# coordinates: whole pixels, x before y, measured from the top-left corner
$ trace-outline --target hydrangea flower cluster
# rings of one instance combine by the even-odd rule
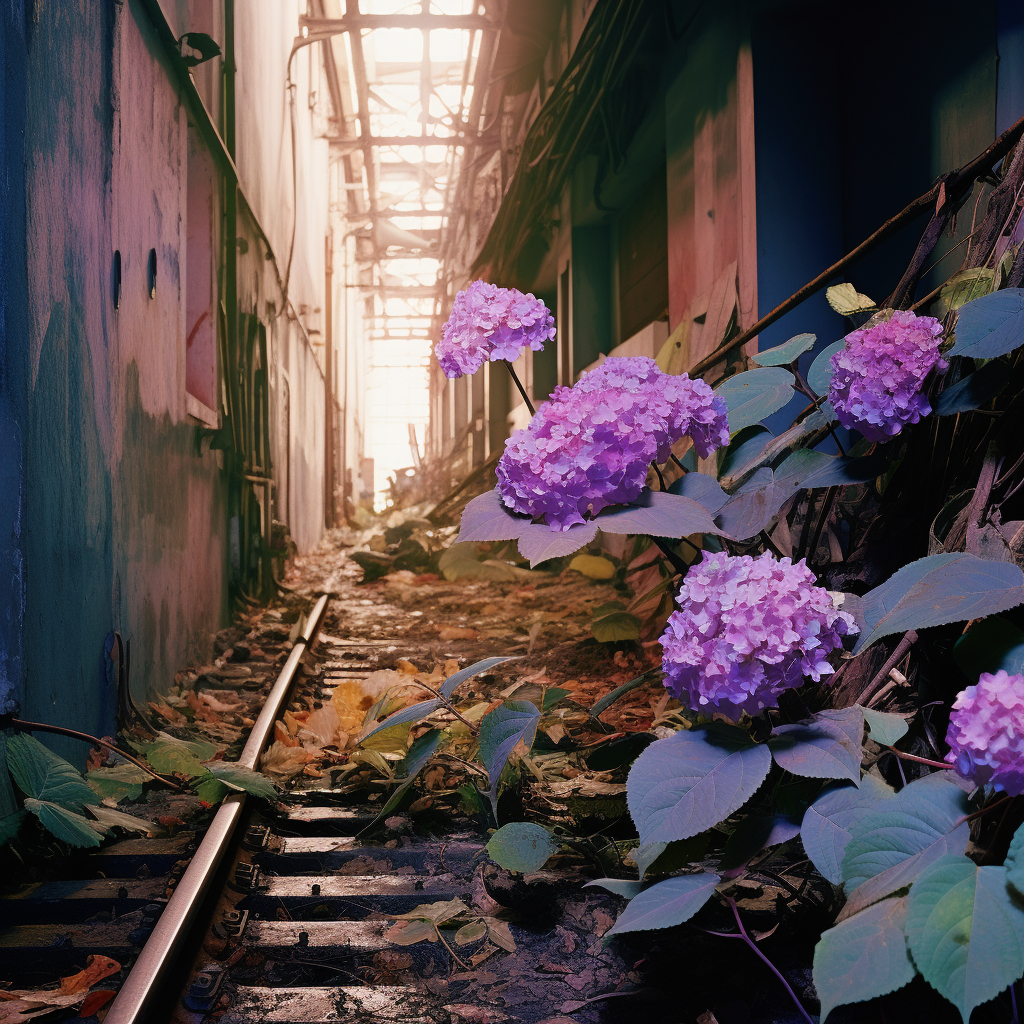
[[[925,390],[926,379],[933,369],[944,373],[949,364],[938,355],[943,327],[937,318],[916,315],[909,311],[896,311],[888,320],[846,335],[846,346],[831,356],[831,365],[834,371],[829,390],[829,397],[842,426],[860,431],[869,441],[886,441],[900,432],[905,424],[917,422],[932,412]]]
[[[729,441],[726,406],[704,381],[663,373],[653,359],[646,357],[611,358],[585,375],[572,387],[556,387],[550,402],[543,404],[527,428],[513,433],[497,466],[498,489],[504,503],[513,510],[532,516],[542,516],[553,530],[564,530],[611,505],[628,503],[640,496],[651,461],[666,461],[673,443],[688,433],[701,458]]]
[[[990,784],[997,790],[1015,796],[1024,792],[1024,676],[1000,670],[993,674],[982,673],[977,684],[968,687],[960,693],[954,703],[946,739],[950,749],[945,758],[961,776],[979,785]]]
[[[735,720],[743,713],[754,715],[777,705],[779,693],[802,684],[806,675],[816,681],[833,671],[826,657],[842,645],[842,636],[858,631],[851,614],[837,610],[829,592],[815,584],[815,576],[802,560],[795,564],[788,558],[776,559],[769,551],[760,556],[730,556],[724,553],[709,553],[685,575],[677,600],[680,609],[671,615],[661,639],[666,688],[693,709],[709,715],[718,711]]]
[[[526,346],[538,352],[555,334],[554,318],[544,303],[531,294],[525,294],[516,289],[506,289],[478,280],[456,296],[450,316],[435,347],[435,354],[446,376],[452,378],[475,373],[486,360],[515,360]]]

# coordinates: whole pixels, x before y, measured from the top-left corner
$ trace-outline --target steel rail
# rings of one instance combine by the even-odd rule
[[[244,807],[246,793],[236,792],[228,796],[219,807],[209,828],[105,1017],[106,1024],[149,1024],[153,1019],[153,1001],[159,994],[168,972],[176,965],[176,956],[198,913],[229,848]],[[274,724],[285,704],[303,654],[312,644],[321,624],[330,596],[324,593],[318,600],[277,679],[251,731],[238,763],[252,769],[273,730]]]

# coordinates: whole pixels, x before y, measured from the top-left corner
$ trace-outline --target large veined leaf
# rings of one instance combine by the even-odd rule
[[[99,798],[76,769],[68,762],[51,751],[43,744],[27,734],[19,733],[10,737],[7,742],[7,764],[11,775],[19,787],[27,796],[77,809],[87,805],[100,803]]]
[[[730,496],[729,500],[718,512],[717,521],[723,534],[731,539],[742,540],[757,536],[777,514],[785,500],[775,486],[773,471],[767,466],[758,469]]]
[[[845,851],[851,837],[851,829],[862,819],[880,808],[882,803],[895,795],[892,789],[874,775],[864,775],[860,787],[847,783],[827,788],[805,812],[801,825],[801,839],[806,853],[817,870],[833,884],[839,885],[843,881],[841,866]]]
[[[729,496],[714,478],[707,474],[699,472],[688,472],[670,485],[669,492],[673,494],[677,494],[695,501],[704,506],[712,515],[720,509],[728,500]]]
[[[1007,882],[1024,898],[1024,825],[1017,829],[1012,839],[1006,856],[1004,865],[1007,871]]]
[[[595,639],[603,643],[639,639],[642,622],[640,618],[630,613],[623,611],[614,611],[596,618],[591,623],[591,632]]]
[[[718,875],[708,872],[687,875],[671,878],[651,886],[632,898],[613,926],[606,934],[612,935],[635,931],[661,929],[675,926],[688,920],[710,899],[721,879]]]
[[[509,822],[497,830],[486,845],[487,854],[495,863],[508,870],[529,874],[540,870],[550,857],[558,848],[558,844],[549,830],[535,822]]]
[[[1010,381],[1009,367],[1001,360],[993,360],[946,389],[939,395],[933,413],[940,416],[955,414],[977,409],[1001,393]]]
[[[468,503],[463,511],[460,523],[460,530],[456,543],[475,541],[495,541],[516,539],[521,535],[523,528],[532,522],[529,517],[514,514],[502,501],[496,488],[474,498]]]
[[[1007,893],[1005,867],[979,866],[965,856],[946,856],[935,862],[914,884],[907,899],[906,936],[916,966],[927,982],[960,1010],[964,1023],[968,1024],[972,1010],[1000,993],[1024,974],[1024,911]]]
[[[768,745],[777,764],[785,770],[801,777],[833,779],[848,779],[856,784],[860,782],[861,742],[865,722],[858,707],[840,710],[820,712],[809,721],[777,727],[768,741]]]
[[[585,884],[584,888],[592,887],[601,888],[616,895],[631,899],[640,893],[644,887],[643,882],[634,880],[605,878],[601,878]]]
[[[816,335],[809,333],[803,333],[792,338],[780,345],[757,353],[751,358],[762,367],[787,365],[793,362],[803,353],[813,347],[816,340]]]
[[[627,781],[627,798],[629,810],[640,836],[641,846],[691,837],[725,820],[754,794],[766,777],[771,766],[771,755],[766,746],[753,744],[741,729],[717,728],[678,732],[647,747],[632,766]]]
[[[966,304],[960,308],[955,329],[956,342],[949,355],[977,358],[993,358],[1009,353],[1024,343],[1024,289],[1007,288],[991,293]]]
[[[698,533],[719,534],[718,530],[707,508],[696,500],[667,492],[656,492],[645,489],[633,505],[602,512],[595,521],[602,531],[608,533],[676,538]]]
[[[1024,631],[1001,616],[993,615],[973,624],[956,642],[953,649],[954,658],[961,669],[969,679],[974,680],[983,672],[995,673],[1002,668],[1010,674],[1024,673]]]
[[[221,760],[206,762],[204,766],[214,776],[229,788],[239,791],[243,791],[251,795],[271,800],[276,799],[278,794],[276,789],[266,776],[238,764]]]
[[[200,776],[206,774],[200,758],[182,742],[175,742],[171,739],[161,739],[146,746],[145,756],[151,767],[158,773],[171,774],[178,774],[189,777]]]
[[[775,470],[776,486],[780,488],[787,498],[798,490],[861,483],[874,479],[885,471],[891,461],[887,453],[856,458],[830,456],[812,449],[799,449],[787,457]]]
[[[848,918],[877,900],[913,883],[923,872],[946,854],[964,854],[970,835],[969,823],[965,819],[967,808],[967,794],[952,780],[923,780],[910,784],[880,810],[866,816],[853,826],[842,864],[843,881],[850,897],[839,918]]]
[[[832,377],[834,372],[831,363],[831,356],[846,347],[845,338],[833,343],[818,353],[811,365],[806,376],[806,380],[809,387],[815,394],[822,396],[828,393]]]
[[[906,718],[900,714],[885,713],[857,705],[862,714],[871,736],[874,741],[884,746],[892,746],[907,733],[909,728]]]
[[[862,632],[853,650],[857,653],[883,637],[897,633],[978,618],[1008,609],[1024,602],[1024,572],[1014,564],[983,559],[970,554],[959,552],[930,555],[904,566],[880,586],[868,592],[860,601],[858,614],[862,619]]]
[[[540,715],[539,709],[529,701],[507,700],[501,705],[485,715],[480,724],[479,739],[480,757],[488,773],[492,808],[497,818],[497,787],[502,772],[514,748],[522,741],[528,750],[532,745]]]
[[[519,656],[497,656],[483,659],[455,672],[444,680],[439,688],[439,692],[446,698],[450,699],[459,685],[473,677],[484,673],[502,663],[512,660],[516,660]]]
[[[593,521],[574,525],[566,530],[552,530],[548,525],[528,523],[519,533],[518,548],[521,555],[530,561],[532,567],[546,560],[571,554],[588,544],[596,538],[598,530],[597,524]]]
[[[48,831],[71,846],[80,847],[98,847],[102,839],[103,826],[52,801],[40,800],[29,797],[25,801],[25,809],[35,815]]]
[[[768,813],[748,813],[742,817],[736,828],[730,836],[723,850],[719,867],[726,869],[731,869],[745,865],[749,860],[763,849],[790,841],[800,833],[800,824],[785,816]]]
[[[739,373],[729,378],[715,388],[715,394],[725,401],[728,411],[729,428],[731,432],[759,423],[763,419],[787,405],[793,396],[795,379],[789,371],[781,367],[772,366]]]
[[[431,698],[431,699],[410,705],[395,712],[386,718],[360,740],[361,744],[385,730],[397,725],[410,724],[424,720],[444,705],[439,698]]]
[[[820,1021],[824,1024],[829,1014],[836,1006],[865,1001],[897,990],[910,982],[917,973],[908,951],[904,928],[907,910],[905,897],[883,900],[823,933],[815,948],[813,964],[813,979],[821,1004]]]
[[[86,780],[95,793],[102,798],[113,798],[115,802],[125,798],[135,800],[141,797],[144,785],[154,777],[131,763],[125,763],[91,770],[87,773]]]
[[[724,449],[719,449],[716,459],[718,469],[717,474],[720,480],[728,478],[740,479],[759,462],[764,460],[766,450],[776,439],[768,429],[760,424],[753,424],[734,433],[728,446]]]

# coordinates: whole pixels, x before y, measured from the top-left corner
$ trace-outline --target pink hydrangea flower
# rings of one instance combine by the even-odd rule
[[[777,705],[779,693],[801,685],[807,676],[816,681],[833,672],[827,656],[842,645],[842,636],[858,631],[851,614],[837,610],[829,592],[816,585],[815,577],[803,560],[795,564],[788,558],[777,559],[768,551],[759,557],[709,553],[688,571],[676,600],[680,609],[671,615],[662,638],[664,685],[691,708],[707,715],[718,712],[736,720],[744,713],[754,715]]]
[[[555,336],[554,318],[541,300],[515,289],[506,289],[478,280],[456,296],[449,318],[435,347],[435,354],[446,376],[452,378],[474,373],[488,360],[516,360],[525,346],[538,351]]]
[[[961,776],[980,785],[990,784],[996,789],[1014,797],[1024,792],[1024,676],[1000,670],[993,674],[982,673],[977,684],[968,687],[958,695],[954,703],[946,739],[950,749],[945,758]]]
[[[831,364],[834,371],[828,396],[842,426],[860,431],[869,441],[885,441],[898,434],[907,423],[915,423],[932,412],[925,389],[927,378],[932,371],[944,372],[949,364],[939,356],[939,345],[943,328],[939,320],[905,311],[896,311],[889,320],[851,333],[846,338],[846,347],[832,355]]]
[[[610,506],[634,501],[644,487],[650,462],[667,460],[673,442],[688,434],[701,458],[729,441],[726,406],[704,381],[663,373],[653,359],[646,357],[610,358],[597,368],[583,375],[573,387],[556,387],[550,401],[542,405],[528,427],[513,433],[497,466],[498,489],[504,503],[513,510],[532,516],[543,516],[553,530],[566,529]]]

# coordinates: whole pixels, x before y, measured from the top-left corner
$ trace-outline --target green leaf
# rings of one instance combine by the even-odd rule
[[[545,523],[529,523],[523,528],[518,541],[518,549],[521,556],[529,561],[531,568],[544,561],[569,555],[592,542],[597,537],[598,527],[594,521],[577,523],[565,530],[553,530]]]
[[[979,867],[966,856],[947,856],[937,861],[915,882],[908,898],[906,933],[915,964],[927,982],[958,1008],[966,1024],[973,1009],[999,994],[1024,974],[1024,911],[1008,896],[1005,867]]]
[[[795,336],[783,344],[757,353],[752,357],[753,361],[762,366],[777,366],[790,364],[794,361],[803,353],[813,347],[816,340],[816,335],[809,333],[804,333]]]
[[[539,871],[559,846],[549,830],[533,822],[510,822],[498,829],[487,843],[486,849],[489,857],[502,868],[527,874]]]
[[[616,570],[615,564],[609,559],[604,557],[586,554],[582,554],[574,557],[570,562],[568,568],[581,574],[590,579],[607,580],[614,577]]]
[[[722,853],[719,867],[728,870],[743,866],[761,850],[787,842],[800,834],[800,824],[785,816],[764,812],[745,814],[726,843]]]
[[[408,706],[397,711],[387,717],[359,741],[360,745],[365,745],[368,740],[389,729],[402,725],[409,725],[426,719],[443,705],[443,701],[437,698],[432,698]]]
[[[897,990],[910,982],[916,974],[907,946],[904,930],[906,915],[906,898],[891,898],[878,903],[824,932],[815,948],[813,964],[813,980],[821,1002],[821,1024],[836,1006],[865,1001]]]
[[[597,717],[617,700],[632,690],[649,681],[657,675],[659,670],[649,670],[620,685],[596,702],[590,709],[590,713],[593,717]]]
[[[941,392],[935,404],[934,414],[939,416],[950,415],[977,409],[999,395],[1010,382],[1010,367],[1002,360],[992,360]]]
[[[732,477],[737,479],[745,475],[747,469],[757,462],[768,445],[775,440],[774,435],[765,427],[760,424],[755,424],[736,431],[733,435],[727,448],[718,450],[717,456],[718,478]],[[722,499],[717,508],[710,511],[717,512],[729,497],[722,490]],[[682,479],[686,480],[697,475],[691,473]],[[694,500],[701,500],[695,494]],[[679,493],[687,493],[681,488]],[[707,485],[693,485],[703,487]]]
[[[969,679],[975,679],[983,672],[994,673],[1001,669],[1011,674],[1021,674],[1024,670],[1024,631],[1001,616],[993,615],[973,624],[956,642],[953,649],[953,656],[960,668]]]
[[[705,857],[710,843],[711,834],[708,830],[686,839],[669,842],[658,842],[638,847],[633,854],[638,870],[639,879],[643,879],[648,873],[659,874],[671,873],[698,863]]]
[[[942,320],[951,309],[958,309],[967,303],[992,291],[995,277],[995,270],[991,268],[974,267],[963,270],[952,276],[940,290],[937,317]]]
[[[739,373],[729,378],[715,388],[716,396],[723,399],[728,409],[729,430],[733,433],[745,427],[755,425],[790,402],[794,394],[793,386],[796,380],[788,370],[774,366]]]
[[[118,801],[126,798],[133,801],[141,797],[144,784],[152,779],[150,775],[134,765],[128,763],[95,769],[88,772],[85,777],[88,784],[100,798],[111,798]]]
[[[481,917],[464,925],[457,930],[454,937],[455,943],[459,946],[464,946],[482,939],[487,935],[488,929],[486,921]]]
[[[420,905],[405,913],[388,915],[396,920],[427,920],[439,927],[458,918],[469,911],[469,907],[458,897],[451,900]]]
[[[806,378],[807,384],[812,391],[819,396],[828,395],[831,380],[834,372],[831,363],[831,356],[847,346],[844,338],[828,346],[817,354],[808,371]]]
[[[863,715],[872,739],[884,746],[892,746],[908,732],[909,727],[906,719],[903,715],[880,712],[860,705],[856,705]]]
[[[1004,865],[1007,870],[1007,882],[1024,898],[1024,826],[1020,826],[1016,831],[1012,839],[1006,856]]]
[[[95,847],[100,845],[102,834],[98,826],[82,815],[75,813],[56,803],[30,798],[25,799],[25,809],[33,813],[48,830],[59,839],[75,847]]]
[[[270,800],[276,800],[278,792],[271,782],[263,775],[236,763],[221,761],[209,761],[203,765],[210,773],[230,788],[239,791],[243,791],[251,795]]]
[[[563,688],[555,687],[551,687],[544,690],[542,702],[542,711],[546,712],[557,705],[562,699],[570,695],[572,691]]]
[[[833,884],[838,885],[843,881],[841,866],[844,854],[851,837],[851,829],[866,816],[880,809],[883,801],[895,796],[892,789],[872,775],[864,775],[859,789],[849,783],[826,788],[804,814],[801,825],[801,838],[805,851],[816,869]]]
[[[1009,353],[1024,343],[1024,289],[1008,288],[987,295],[965,304],[959,311],[955,328],[956,342],[948,356],[968,356],[974,358],[993,358]]]
[[[480,757],[487,770],[490,781],[490,798],[493,811],[497,819],[497,787],[502,772],[514,748],[522,741],[528,750],[532,745],[540,715],[539,709],[529,701],[506,700],[502,705],[485,715],[481,721],[479,735]]]
[[[595,618],[591,624],[591,631],[594,637],[600,642],[613,642],[638,639],[640,634],[641,620],[635,615],[622,611],[618,611]]]
[[[892,634],[978,618],[1008,609],[1024,602],[1024,572],[1013,564],[982,559],[970,554],[959,552],[930,555],[904,566],[880,586],[868,592],[859,602],[857,615],[863,626],[861,635],[854,647],[854,654],[862,651],[881,638]]]
[[[57,803],[73,808],[80,808],[86,805],[99,803],[99,799],[78,771],[68,762],[51,751],[41,743],[27,734],[19,733],[9,738],[7,744],[7,761],[10,772],[18,786],[26,795],[41,801]]]
[[[772,757],[766,746],[752,744],[744,730],[720,727],[678,732],[647,747],[631,768],[627,781],[627,799],[630,813],[638,830],[642,846],[692,837],[723,821],[742,806],[758,789],[770,770]]]
[[[777,764],[792,774],[810,778],[847,779],[859,785],[864,719],[858,707],[840,710],[822,711],[806,722],[776,727],[768,745]]]
[[[883,805],[883,809],[866,816],[853,826],[842,864],[843,881],[850,897],[839,918],[848,918],[873,902],[911,884],[936,861],[949,854],[964,854],[970,837],[970,825],[964,819],[967,812],[967,795],[955,782],[946,778],[949,773],[939,772],[937,778],[930,776],[912,783]]]
[[[230,791],[224,783],[215,777],[209,774],[204,777],[197,778],[192,786],[198,798],[205,803],[212,806],[220,803]]]
[[[742,540],[757,536],[777,514],[787,497],[775,486],[773,471],[768,467],[760,467],[732,494],[727,502],[718,512],[717,523],[725,536],[732,539]]]
[[[161,827],[153,821],[123,812],[116,809],[101,805],[88,807],[89,812],[103,828],[119,827],[130,831],[155,834],[163,831]]]
[[[399,805],[418,774],[435,754],[443,733],[437,729],[431,729],[415,740],[398,768],[405,776],[405,780],[391,795],[376,817],[362,832],[371,831],[379,822],[383,820]]]
[[[497,656],[483,659],[455,672],[444,680],[439,688],[439,692],[446,698],[450,699],[457,688],[464,682],[477,675],[482,674],[502,663],[512,660],[517,660],[519,656]]]
[[[145,751],[146,759],[155,771],[165,774],[177,774],[189,777],[201,776],[205,774],[205,769],[198,756],[184,745],[163,740],[159,740],[147,746]]]
[[[718,875],[707,872],[671,878],[651,886],[632,898],[614,925],[606,934],[610,936],[627,932],[668,928],[687,921],[710,899],[721,879]]]
[[[619,896],[631,899],[640,893],[644,887],[641,881],[622,879],[602,878],[586,883],[585,887],[595,887],[600,888]]]
[[[0,846],[8,842],[16,836],[22,825],[27,813],[25,810],[19,810],[0,818]]]
[[[846,281],[826,288],[826,299],[835,311],[845,316],[870,311],[876,309],[876,303],[865,294],[857,292],[853,284]]]

